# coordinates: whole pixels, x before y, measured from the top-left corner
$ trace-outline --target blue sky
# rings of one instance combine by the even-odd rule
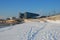
[[[52,12],[55,10],[56,12],[60,12],[60,0],[0,0],[0,16],[8,17],[9,15],[9,17],[12,16],[18,16],[18,13],[21,12],[27,12],[25,11],[30,12],[37,13],[43,15],[48,15],[48,12]],[[50,13],[52,14],[54,13]]]

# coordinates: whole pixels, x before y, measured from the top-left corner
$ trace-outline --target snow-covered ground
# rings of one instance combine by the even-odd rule
[[[46,20],[47,22],[56,23],[60,23],[60,20],[54,20],[56,21],[52,20]]]
[[[31,23],[26,23],[20,24],[13,26],[2,28],[0,28],[0,40],[60,40],[60,24],[58,23],[44,22],[29,22]]]

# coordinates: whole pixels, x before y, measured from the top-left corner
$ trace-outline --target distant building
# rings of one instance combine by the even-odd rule
[[[7,24],[18,24],[22,22],[24,20],[19,18],[13,17],[9,17],[11,18],[7,18],[6,21]]]
[[[20,13],[20,16],[18,17],[23,18],[28,18],[26,19],[31,18],[37,18],[35,17],[39,16],[39,14],[27,12],[23,13]]]
[[[4,19],[0,19],[0,24],[1,24],[6,22]]]
[[[15,17],[8,17],[10,18],[6,18],[6,20],[14,20],[18,18]]]
[[[42,16],[39,18],[46,18],[48,16]]]
[[[6,20],[10,20],[10,18],[6,18]]]

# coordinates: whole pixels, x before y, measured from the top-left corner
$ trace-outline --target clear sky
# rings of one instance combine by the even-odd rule
[[[47,15],[49,11],[50,12],[51,12],[55,10],[56,12],[60,12],[60,0],[0,0],[0,16],[6,16],[4,17],[13,16],[18,16],[18,13],[21,12],[27,12],[25,11],[30,12],[32,12],[37,13],[43,15]]]

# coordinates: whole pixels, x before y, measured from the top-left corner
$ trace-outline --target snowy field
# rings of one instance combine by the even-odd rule
[[[29,22],[31,23],[26,23],[20,24],[13,26],[2,28],[0,28],[0,40],[60,40],[60,23],[56,23],[48,22]]]

